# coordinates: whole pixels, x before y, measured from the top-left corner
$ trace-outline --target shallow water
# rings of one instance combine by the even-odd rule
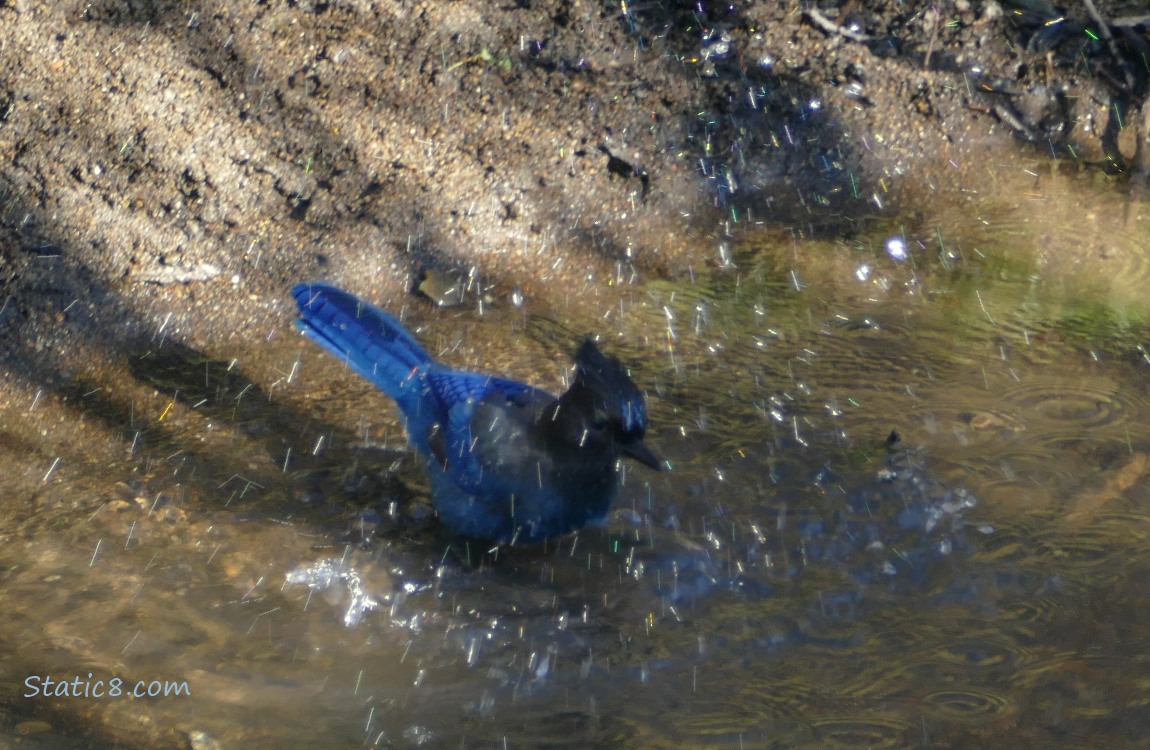
[[[661,475],[633,466],[609,523],[540,548],[485,554],[444,537],[427,510],[424,486],[385,398],[287,328],[252,350],[200,353],[166,342],[127,361],[94,359],[51,387],[9,375],[0,450],[14,471],[0,479],[6,522],[0,548],[3,731],[24,746],[66,746],[69,734],[138,746],[410,747],[980,747],[990,740],[1020,748],[1134,746],[1150,725],[1150,624],[1143,607],[1150,566],[1150,401],[1147,397],[1146,209],[1082,178],[1048,175],[1023,188],[1002,178],[997,192],[940,206],[932,217],[872,225],[848,243],[763,231],[735,245],[727,268],[693,269],[686,280],[637,283],[609,308],[516,309],[499,301],[441,311],[417,306],[419,335],[449,363],[514,374],[558,390],[566,353],[586,330],[598,330],[650,394],[651,443],[674,467]],[[25,698],[28,677],[186,681],[190,695],[135,699]],[[351,569],[378,607],[349,614],[342,586],[316,592],[285,578],[326,559]],[[884,251],[888,237],[905,238],[911,255],[900,263]]]

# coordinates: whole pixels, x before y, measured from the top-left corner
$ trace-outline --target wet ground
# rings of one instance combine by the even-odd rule
[[[850,241],[818,242],[769,231],[731,248],[728,267],[699,268],[693,281],[653,281],[632,287],[621,306],[569,305],[561,317],[474,295],[446,310],[410,299],[409,322],[445,361],[511,373],[559,389],[569,349],[583,331],[598,330],[650,394],[651,442],[674,466],[662,475],[633,468],[607,525],[540,547],[485,554],[444,536],[428,509],[421,479],[386,399],[281,323],[265,340],[208,354],[165,338],[117,363],[76,361],[54,387],[8,375],[3,438],[6,525],[0,550],[3,731],[12,747],[130,746],[443,747],[980,747],[991,741],[1018,747],[1136,747],[1146,730],[1145,585],[1150,559],[1147,311],[1144,299],[1147,207],[1090,174],[1067,176],[1043,162],[1000,162],[978,200],[952,199],[926,220],[889,223]],[[78,684],[185,681],[190,695],[142,698],[24,697],[46,677]],[[1094,248],[1067,265],[1069,248]]]

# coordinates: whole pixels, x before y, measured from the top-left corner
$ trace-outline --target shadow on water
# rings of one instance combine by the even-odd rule
[[[229,495],[229,501],[252,486],[269,487],[282,483],[284,474],[297,488],[287,510],[290,514],[309,504],[328,505],[317,500],[339,499],[364,506],[387,505],[408,494],[393,472],[404,453],[400,450],[387,450],[368,446],[355,450],[356,438],[272,398],[268,392],[242,374],[237,361],[215,360],[190,348],[171,342],[130,359],[130,370],[135,378],[154,387],[190,412],[197,412],[206,423],[223,422],[251,441],[254,449],[266,453],[270,465],[278,468],[278,477],[267,473],[266,465],[251,477],[249,458],[222,451],[190,451],[199,455],[195,467],[183,470],[208,487],[225,487],[233,478],[240,487]],[[167,447],[176,447],[180,443],[170,434],[157,437]],[[287,372],[281,379],[289,382],[295,373]],[[275,512],[274,508],[264,508],[260,512]]]

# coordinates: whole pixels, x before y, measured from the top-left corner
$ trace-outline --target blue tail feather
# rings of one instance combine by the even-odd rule
[[[355,370],[401,404],[405,402],[414,374],[432,364],[432,358],[402,325],[391,315],[331,285],[320,283],[309,283],[296,285],[291,291],[300,311],[297,327],[322,346],[345,361]]]

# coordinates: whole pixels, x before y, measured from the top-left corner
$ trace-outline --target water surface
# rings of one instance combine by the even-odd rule
[[[870,224],[849,240],[827,241],[769,228],[739,233],[710,268],[691,269],[676,281],[636,281],[608,298],[532,300],[521,310],[498,298],[439,311],[409,300],[406,311],[428,347],[447,362],[514,375],[559,390],[567,355],[586,331],[597,331],[650,394],[651,442],[673,467],[661,475],[633,466],[609,523],[537,548],[487,552],[454,542],[437,527],[389,402],[285,325],[266,341],[201,353],[163,339],[129,358],[78,362],[63,383],[40,384],[9,373],[0,442],[4,460],[0,608],[5,730],[27,746],[57,747],[71,733],[138,746],[419,747],[980,747],[991,741],[1022,748],[1134,746],[1150,726],[1145,585],[1150,567],[1150,438],[1144,289],[1147,281],[1145,206],[1083,176],[997,177],[987,194],[939,202],[934,213]],[[134,699],[26,698],[28,677],[186,681],[191,695]],[[288,574],[326,560],[350,570],[378,607],[348,614],[346,591],[286,584]],[[910,255],[900,262],[886,252],[891,236],[905,241]]]

